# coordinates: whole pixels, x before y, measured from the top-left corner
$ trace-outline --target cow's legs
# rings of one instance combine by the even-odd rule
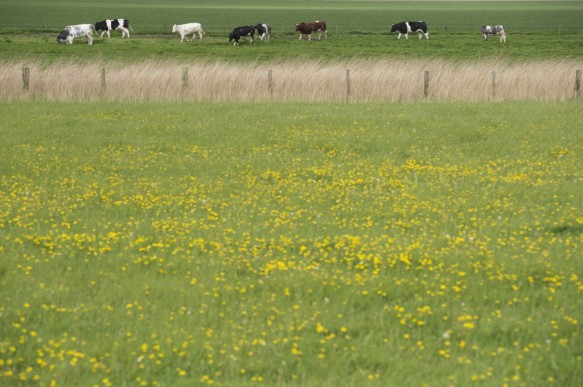
[[[129,31],[127,28],[120,26],[119,28],[122,32],[122,40],[126,35],[129,39],[130,36]]]
[[[88,45],[92,45],[93,41],[93,38],[91,34],[89,34],[88,36],[87,34],[88,44]]]

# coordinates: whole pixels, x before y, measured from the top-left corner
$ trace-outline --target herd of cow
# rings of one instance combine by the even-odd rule
[[[57,43],[61,44],[66,41],[68,45],[73,43],[74,38],[86,36],[90,46],[93,42],[93,32],[102,31],[100,38],[106,33],[110,38],[110,31],[117,30],[122,31],[122,38],[130,36],[129,32],[131,28],[127,19],[110,19],[91,24],[68,25],[58,36]],[[229,42],[234,41],[233,45],[238,45],[241,37],[248,37],[252,44],[256,30],[260,40],[270,41],[272,28],[269,24],[259,23],[255,26],[249,25],[236,27],[229,35]],[[417,33],[420,40],[423,36],[428,40],[429,34],[426,23],[422,21],[405,21],[391,25],[391,33],[398,32],[398,40],[403,34],[407,40],[409,33]],[[312,22],[302,22],[295,25],[295,31],[299,33],[300,41],[304,35],[311,41],[311,33],[317,32],[319,41],[323,33],[327,39],[327,26],[325,22],[317,20]],[[172,32],[180,35],[181,43],[191,35],[193,40],[198,36],[201,40],[205,34],[200,23],[187,23],[173,26]],[[492,26],[482,26],[481,33],[486,41],[489,35],[499,36],[501,42],[506,42],[506,34],[505,29],[501,24]]]

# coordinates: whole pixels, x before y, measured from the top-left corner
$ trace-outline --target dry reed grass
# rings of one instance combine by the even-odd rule
[[[152,61],[128,64],[96,63],[92,64],[74,63],[60,63],[44,66],[40,63],[0,62],[0,100],[94,101],[100,99],[129,102],[152,101],[346,101],[348,92],[346,69],[349,69],[350,101],[415,101],[424,99],[424,73],[429,72],[428,98],[432,100],[455,100],[474,101],[497,100],[565,100],[573,98],[576,70],[583,68],[582,60],[540,61],[514,63],[492,60],[478,62],[450,62],[443,60],[352,60],[344,63],[332,64],[315,61],[290,63],[278,62],[241,64],[225,62],[197,61],[182,63],[167,61]],[[30,81],[28,90],[24,90],[22,71],[24,67],[30,68]],[[183,83],[183,68],[188,68],[187,87]],[[105,69],[105,89],[102,90],[102,68]],[[271,70],[272,83],[270,88],[268,75]]]

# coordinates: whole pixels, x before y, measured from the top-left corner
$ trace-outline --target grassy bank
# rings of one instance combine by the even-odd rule
[[[576,102],[375,104],[235,103],[166,104],[50,103],[38,102],[1,104],[0,243],[0,384],[114,385],[135,384],[159,385],[234,384],[362,385],[367,382],[381,385],[470,384],[580,385],[582,381],[582,292],[581,109]]]

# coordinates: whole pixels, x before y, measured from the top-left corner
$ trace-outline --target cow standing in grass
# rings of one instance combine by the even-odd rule
[[[189,42],[187,36],[192,34],[192,40],[194,40],[198,34],[198,36],[201,40],[205,34],[202,27],[201,23],[192,22],[194,23],[189,23],[178,25],[174,24],[172,31],[174,33],[178,33],[181,37],[181,44],[186,37],[187,42]]]
[[[406,21],[398,23],[392,25],[391,32],[399,31],[398,39],[400,39],[401,35],[405,35],[405,38],[408,39],[408,34],[412,32],[419,34],[419,39],[421,39],[423,35],[427,40],[429,35],[426,22],[420,21]]]
[[[487,26],[483,26],[482,25],[481,30],[482,35],[486,41],[489,35],[494,35],[492,36],[498,35],[500,38],[500,42],[506,42],[506,34],[504,26],[500,25],[496,25],[492,26],[488,25]]]
[[[110,31],[115,30],[120,30],[122,33],[122,39],[127,36],[128,38],[130,37],[129,30],[130,28],[128,19],[114,19],[110,20],[98,21],[95,25],[95,31],[103,31],[100,36],[101,39],[106,32],[109,39],[110,37]]]
[[[299,39],[300,40],[302,39],[302,35],[306,35],[308,38],[308,40],[311,40],[311,36],[312,32],[318,32],[319,34],[318,41],[321,37],[323,33],[326,39],[327,37],[327,26],[325,21],[320,21],[316,20],[316,21],[305,23],[306,22],[297,23],[295,28],[295,32],[296,31],[300,32]]]
[[[271,26],[267,24],[262,24],[260,23],[255,26],[255,28],[259,37],[263,42],[264,38],[266,42],[269,42],[271,36],[271,32],[272,30]]]
[[[61,32],[57,38],[57,43],[61,45],[65,40],[67,45],[73,44],[74,39],[77,37],[81,37],[86,36],[88,40],[88,45],[92,45],[93,41],[92,35],[94,31],[94,26],[91,24],[81,24],[77,25],[72,25],[68,26]]]
[[[241,37],[248,36],[250,39],[250,44],[254,42],[253,41],[255,29],[252,25],[248,25],[244,26],[241,26],[237,27],[230,33],[229,34],[229,42],[234,41],[233,45],[239,45],[239,40]]]

